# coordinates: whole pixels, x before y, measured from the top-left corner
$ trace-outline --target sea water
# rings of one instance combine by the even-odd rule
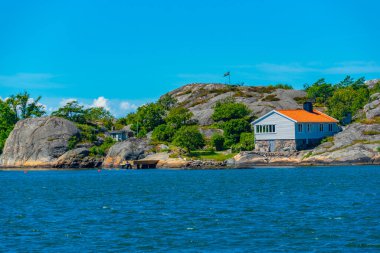
[[[273,251],[282,252],[307,251],[330,252],[335,250],[346,252],[380,252],[380,166],[351,166],[340,167],[269,168],[238,170],[136,170],[28,171],[0,171],[0,251],[39,252],[102,252],[107,251],[130,252],[253,252]]]

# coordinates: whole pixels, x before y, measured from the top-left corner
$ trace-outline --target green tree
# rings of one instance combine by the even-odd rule
[[[158,101],[158,104],[162,106],[165,110],[169,110],[174,107],[174,106],[177,102],[177,100],[172,96],[168,94],[165,94],[165,95],[161,97]]]
[[[238,143],[240,141],[240,137],[241,133],[246,132],[251,132],[251,126],[249,122],[245,119],[233,119],[223,123],[222,127],[224,131],[224,135],[226,139],[226,146],[230,146],[230,145]]]
[[[361,88],[356,90],[350,86],[350,87],[338,89],[328,101],[328,113],[333,117],[341,121],[347,113],[351,113],[353,115],[360,109],[362,109],[364,105],[368,102],[369,94],[369,90],[366,88]]]
[[[178,129],[183,126],[185,125],[189,125],[192,123],[191,118],[193,117],[193,113],[188,109],[183,107],[176,107],[171,109],[165,119],[166,122],[171,125],[176,129]]]
[[[200,132],[196,126],[182,126],[176,133],[173,141],[174,145],[178,146],[183,148],[189,153],[194,150],[201,148],[205,145],[205,141],[203,136]]]
[[[224,147],[225,139],[223,135],[218,134],[214,134],[211,138],[211,143],[214,148],[218,151],[220,151],[224,149]]]
[[[138,108],[136,113],[131,115],[129,119],[133,122],[132,125],[132,129],[135,131],[141,132],[143,129],[146,133],[151,131],[156,127],[164,123],[165,123],[163,118],[165,114],[165,109],[160,105],[156,103],[149,103]]]
[[[108,129],[110,130],[114,125],[114,121],[115,119],[111,113],[109,111],[102,107],[93,107],[86,109],[84,112],[84,118],[87,123],[91,123],[97,125],[102,125]]]
[[[5,142],[17,121],[16,119],[16,115],[7,102],[5,102],[0,99],[0,154],[1,154],[5,144]]]
[[[307,93],[307,97],[310,99],[315,99],[316,101],[317,102],[322,103],[326,105],[328,99],[333,95],[334,89],[333,85],[324,81],[326,80],[322,78],[310,86],[309,85],[305,85],[305,90]]]
[[[43,105],[39,103],[41,96],[40,96],[35,99],[31,97],[29,93],[25,92],[24,93],[20,93],[15,95],[10,96],[6,101],[6,102],[10,107],[14,114],[15,119],[18,120],[24,119],[32,117],[40,117],[44,115],[46,113]]]
[[[62,107],[61,107],[56,111],[52,112],[51,116],[55,116],[64,118],[74,122],[83,124],[86,122],[86,118],[85,113],[86,115],[86,109],[85,111],[84,106],[79,104],[78,101],[72,101],[67,103]]]
[[[338,88],[345,88],[350,86],[354,83],[354,79],[348,75],[344,78],[344,79],[335,85],[337,89]]]
[[[163,124],[158,126],[153,130],[152,137],[152,139],[158,141],[171,142],[175,133],[175,129],[170,125]]]
[[[214,108],[214,112],[211,118],[215,121],[226,121],[232,119],[237,119],[245,117],[247,117],[251,112],[248,107],[244,104],[242,103],[238,103],[233,100],[229,99],[230,100],[221,101],[217,102]]]
[[[351,86],[352,86],[353,89],[357,90],[361,89],[365,88],[363,89],[368,89],[368,87],[365,83],[365,79],[366,78],[363,77],[359,78],[355,81],[353,82]]]

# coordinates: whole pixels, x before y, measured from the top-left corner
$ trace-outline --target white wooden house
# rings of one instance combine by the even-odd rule
[[[317,110],[313,110],[313,105],[309,102],[304,103],[304,109],[284,110],[273,110],[252,122],[255,134],[255,150],[266,152],[278,152],[300,150],[318,144],[324,138],[328,136],[332,136],[340,130],[337,120]]]

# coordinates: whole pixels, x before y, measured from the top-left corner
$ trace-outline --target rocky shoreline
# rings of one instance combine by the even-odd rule
[[[145,159],[158,160],[157,168],[200,169],[221,169],[257,167],[302,166],[334,166],[357,165],[380,165],[380,93],[376,93],[371,96],[369,103],[363,107],[360,118],[357,122],[344,127],[342,131],[311,150],[305,150],[293,153],[273,154],[252,151],[240,153],[225,161],[201,160],[189,160],[172,153],[167,148],[157,148],[157,144],[153,145],[149,138],[130,138],[125,141],[114,143],[105,155],[101,156],[91,154],[89,146],[81,145],[70,146],[70,140],[81,133],[76,124],[63,118],[53,117],[29,118],[18,122],[6,141],[3,152],[0,156],[0,169],[72,169],[95,168],[119,168],[123,160],[136,160]],[[185,89],[191,90],[194,86],[185,86]],[[186,92],[186,97],[190,94]],[[205,86],[210,88],[214,86]]]

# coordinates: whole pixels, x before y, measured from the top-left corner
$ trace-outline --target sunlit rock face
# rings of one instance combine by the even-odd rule
[[[20,121],[16,124],[14,129],[6,141],[3,153],[0,158],[0,165],[4,167],[8,166],[11,167],[52,167],[55,161],[68,150],[68,142],[71,137],[78,134],[79,131],[75,124],[65,119],[54,117],[43,117],[39,118],[31,118]]]

